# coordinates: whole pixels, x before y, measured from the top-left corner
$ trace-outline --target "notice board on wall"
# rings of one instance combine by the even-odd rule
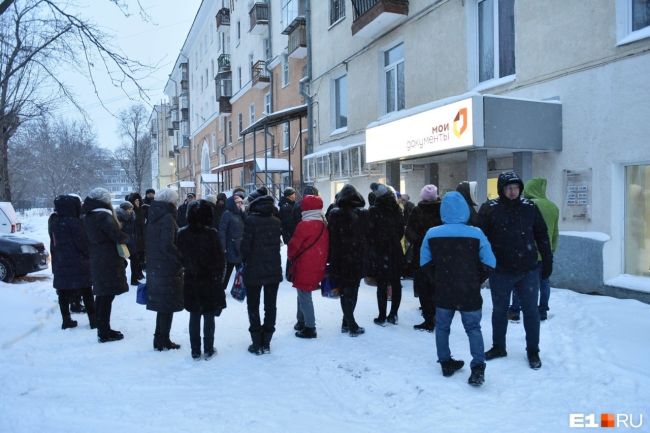
[[[593,188],[592,175],[592,168],[573,170],[567,169],[563,170],[564,183],[564,187],[562,220],[585,221],[590,221],[592,209],[592,192]]]

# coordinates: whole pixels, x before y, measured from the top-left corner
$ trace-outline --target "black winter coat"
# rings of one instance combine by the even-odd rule
[[[282,227],[282,238],[284,243],[288,244],[296,228],[297,224],[294,218],[293,212],[296,204],[295,202],[287,199],[285,199],[281,202],[279,211]]]
[[[176,207],[171,203],[154,200],[150,205],[146,230],[147,258],[147,309],[158,312],[167,313],[181,311],[183,307],[183,271],[177,244]]]
[[[401,210],[391,192],[377,198],[374,206],[370,207],[368,214],[368,241],[369,249],[368,262],[369,266],[368,275],[379,279],[398,279],[401,275],[404,255],[402,249],[401,240],[404,234],[404,221]]]
[[[133,193],[128,196],[128,201],[132,203],[134,207],[135,222],[134,227],[134,244],[136,249],[129,251],[133,254],[141,253],[145,251],[145,226],[147,214],[141,206],[143,205],[143,201],[139,193]],[[138,206],[136,206],[136,200],[139,202]]]
[[[184,269],[184,306],[187,311],[198,313],[208,313],[213,312],[219,315],[226,306],[226,298],[222,281],[225,264],[223,252],[219,242],[217,230],[213,228],[201,225],[189,225],[180,229],[178,235],[178,248],[181,254],[181,258]]]
[[[183,203],[178,209],[177,211],[177,215],[176,220],[178,227],[183,227],[187,225],[187,211],[188,205],[187,203]]]
[[[60,196],[55,202],[55,211],[49,219],[50,250],[52,259],[53,287],[59,290],[74,290],[91,287],[90,258],[86,234],[80,216],[80,202],[76,197],[68,196]]]
[[[226,210],[222,216],[219,227],[219,235],[220,243],[226,254],[226,259],[228,263],[240,264],[242,260],[241,255],[241,245],[244,229],[244,215],[237,207],[234,201],[234,196],[230,196],[226,202]]]
[[[96,296],[105,296],[118,295],[129,291],[125,272],[125,261],[117,252],[117,243],[126,243],[128,237],[119,229],[119,224],[114,216],[111,205],[86,196],[82,209],[84,215],[83,223],[87,236],[89,248],[93,291]]]
[[[121,226],[121,230],[128,236],[127,247],[131,255],[137,253],[136,235],[135,236],[136,226],[136,218],[135,214],[129,215],[124,209],[119,208],[115,210],[119,223],[120,221]]]
[[[416,269],[419,268],[420,258],[420,251],[424,237],[429,228],[442,225],[440,210],[441,202],[438,200],[434,201],[420,201],[416,207],[411,212],[407,224],[405,232],[405,237],[411,244],[411,248],[413,256],[412,264]]]
[[[330,211],[328,221],[329,238],[330,242],[329,249],[329,274],[340,288],[358,288],[361,279],[364,275],[364,262],[367,246],[366,236],[368,223],[368,211],[364,209],[365,203],[364,199],[352,185],[345,185],[338,195],[336,206]]]
[[[520,196],[517,200],[510,200],[502,194],[506,183],[505,176],[501,174],[498,180],[499,198],[489,200],[482,205],[479,211],[480,227],[487,237],[497,260],[496,271],[517,274],[527,273],[535,269],[538,264],[538,250],[546,267],[552,267],[553,257],[546,225],[540,211],[533,202]],[[520,191],[523,192],[523,184],[520,180]]]
[[[243,237],[241,245],[242,260],[244,264],[244,269],[243,273],[245,286],[250,287],[282,282],[282,271],[280,251],[281,224],[279,219],[273,215],[275,208],[272,196],[263,196],[256,199],[250,204],[248,216],[245,221]]]

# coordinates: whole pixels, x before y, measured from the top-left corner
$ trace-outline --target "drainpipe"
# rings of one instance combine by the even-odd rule
[[[311,11],[310,0],[305,0],[305,8],[307,39],[307,76],[304,77],[305,83],[302,93],[307,104],[307,109],[308,137],[306,149],[306,154],[311,154],[313,151],[313,113],[311,92],[312,62],[312,54]]]

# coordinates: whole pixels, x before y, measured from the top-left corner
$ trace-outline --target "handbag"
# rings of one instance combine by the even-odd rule
[[[293,269],[293,263],[295,263],[299,257],[316,244],[320,239],[324,232],[325,224],[323,223],[320,234],[309,246],[305,248],[292,259],[287,259],[285,271],[285,277],[288,282],[292,282],[294,274]]]
[[[328,272],[325,276],[321,282],[321,294],[323,297],[335,299],[340,298],[340,290],[332,276]]]
[[[137,303],[141,305],[146,305],[147,303],[147,287],[146,283],[141,283],[137,285],[136,303]]]
[[[247,292],[243,282],[243,274],[242,276],[243,267],[237,270],[233,284],[230,293],[233,298],[239,302],[243,302],[246,298]]]

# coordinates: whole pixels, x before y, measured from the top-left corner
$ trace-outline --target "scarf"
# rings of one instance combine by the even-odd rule
[[[322,212],[322,209],[314,209],[316,210],[312,210],[302,211],[302,220],[305,221],[312,221],[317,220],[325,222]]]

